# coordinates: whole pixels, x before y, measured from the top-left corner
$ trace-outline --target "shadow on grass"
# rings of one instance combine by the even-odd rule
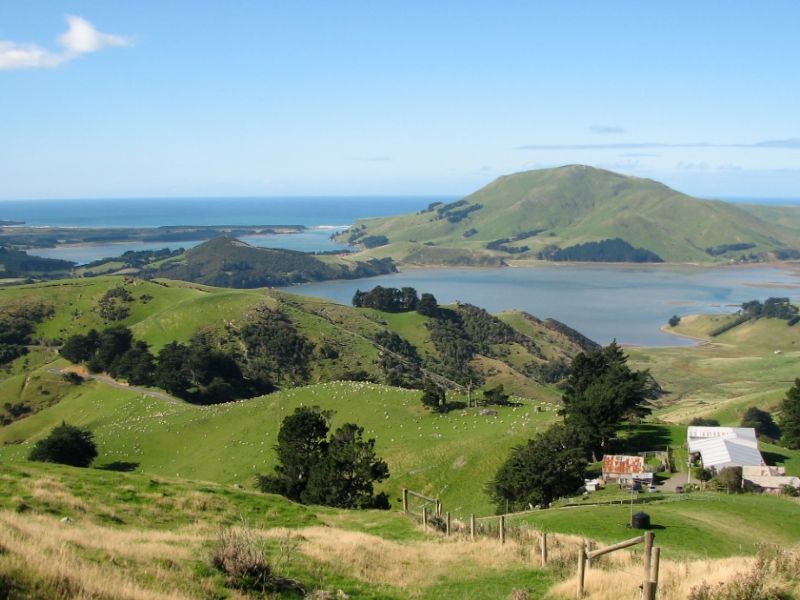
[[[771,466],[782,465],[792,458],[789,454],[778,451],[767,451],[762,449],[761,454],[767,464]]]
[[[652,424],[639,424],[622,430],[620,437],[614,441],[613,450],[619,452],[633,453],[658,450],[663,450],[671,443],[671,438],[670,431],[663,426]]]
[[[96,467],[97,469],[101,470],[121,472],[131,472],[136,470],[141,464],[138,462],[114,461],[116,462],[107,463]]]

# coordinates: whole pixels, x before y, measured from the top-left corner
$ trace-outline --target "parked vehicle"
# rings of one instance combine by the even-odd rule
[[[675,492],[680,494],[685,492],[683,491],[685,491],[683,486],[678,486],[675,488]]]
[[[656,486],[652,484],[651,483],[648,487],[648,492],[656,492],[657,490]]]

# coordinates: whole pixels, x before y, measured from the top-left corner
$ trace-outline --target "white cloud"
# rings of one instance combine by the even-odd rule
[[[58,37],[58,42],[74,55],[93,52],[109,47],[122,46],[129,46],[133,43],[129,38],[118,35],[102,33],[95,29],[89,21],[77,16],[67,15],[67,20],[69,27],[68,31]]]
[[[12,41],[0,40],[0,70],[39,68],[54,68],[81,55],[101,50],[110,47],[120,47],[132,45],[132,40],[128,37],[100,32],[87,20],[78,16],[67,15],[66,19],[68,24],[68,30],[56,39],[64,49],[60,51],[52,51],[35,44],[22,44]]]

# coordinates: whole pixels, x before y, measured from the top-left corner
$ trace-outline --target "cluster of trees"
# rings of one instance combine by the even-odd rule
[[[546,230],[544,229],[534,229],[531,230],[520,232],[511,237],[503,238],[486,243],[486,248],[490,250],[497,250],[509,253],[523,253],[529,250],[529,246],[511,246],[512,243],[533,237]]]
[[[123,320],[130,315],[130,304],[134,301],[134,297],[127,288],[121,286],[110,289],[102,296],[98,302],[98,313],[106,322]]]
[[[432,316],[439,307],[435,297],[431,294],[425,293],[419,296],[416,289],[412,287],[394,288],[387,288],[380,286],[376,286],[372,290],[365,292],[357,290],[352,300],[352,306],[360,308],[371,308],[385,312],[403,312],[416,311],[423,315]]]
[[[725,244],[713,247],[706,248],[705,252],[711,256],[718,256],[728,252],[737,251],[748,250],[756,247],[756,244],[752,243],[734,243],[732,244]]]
[[[310,504],[319,504],[341,508],[389,508],[388,496],[384,493],[374,494],[374,484],[384,480],[389,476],[388,465],[376,455],[374,447],[375,439],[363,439],[363,428],[353,423],[345,423],[328,436],[330,429],[328,420],[330,416],[315,408],[300,407],[282,421],[276,447],[277,463],[274,475],[257,475],[257,485],[263,492],[280,494],[295,501]]]
[[[389,239],[384,235],[374,235],[370,236],[362,237],[359,241],[364,247],[369,249],[379,247],[385,245],[389,243]]]
[[[710,332],[711,337],[720,335],[744,323],[761,318],[775,318],[786,320],[789,326],[793,326],[800,321],[800,311],[796,306],[792,304],[789,298],[770,297],[763,302],[754,300],[743,303],[735,318]]]
[[[156,385],[174,395],[194,403],[209,404],[224,402],[273,390],[273,386],[267,381],[246,379],[234,358],[228,354],[214,347],[212,338],[202,333],[194,336],[188,344],[173,342],[167,345],[154,357],[145,342],[134,340],[132,332],[124,326],[116,325],[99,332],[93,329],[86,334],[78,334],[66,339],[60,351],[61,355],[75,363],[84,363],[91,372],[106,372],[116,378],[123,379],[134,385]]]
[[[52,305],[39,302],[21,302],[5,305],[0,312],[0,366],[28,353],[27,345],[32,344],[36,325],[54,313]]]
[[[606,347],[580,354],[575,359],[562,396],[564,421],[532,439],[526,445],[514,448],[510,456],[487,486],[487,491],[499,510],[517,510],[538,505],[546,505],[556,498],[574,492],[582,484],[588,458],[595,462],[599,453],[605,450],[622,422],[627,419],[639,419],[650,412],[648,400],[653,391],[653,381],[647,371],[632,371],[627,364],[627,358],[615,342]]]
[[[659,263],[663,261],[658,255],[644,248],[636,248],[621,238],[615,238],[594,242],[587,242],[562,249],[554,245],[546,246],[539,254],[539,258],[544,260],[563,261],[599,262],[623,262],[646,263]]]
[[[422,361],[415,346],[395,333],[384,330],[375,336],[375,340],[383,349],[380,353],[378,363],[383,373],[385,384],[413,389],[422,387],[423,381],[423,373],[421,367]]]
[[[441,204],[435,205],[438,219],[446,219],[451,223],[457,223],[467,217],[473,212],[483,208],[481,204],[468,205],[467,199],[463,199],[447,204]]]
[[[308,382],[310,363],[315,346],[310,340],[301,334],[288,316],[283,312],[265,307],[261,307],[254,310],[240,330],[239,334],[245,350],[241,361],[244,372],[251,379],[264,382],[272,382],[282,385],[301,385]]]
[[[770,297],[762,303],[757,300],[746,302],[741,305],[741,312],[754,319],[761,318],[776,318],[791,321],[794,325],[798,320],[798,314],[800,314],[800,309],[791,302],[789,298],[783,297]]]

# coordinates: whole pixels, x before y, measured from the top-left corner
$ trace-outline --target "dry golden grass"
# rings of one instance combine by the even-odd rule
[[[72,494],[62,483],[55,479],[44,477],[27,482],[27,486],[33,498],[52,506],[65,507],[78,512],[85,513],[88,508],[87,504],[81,499]]]
[[[87,522],[63,523],[53,517],[21,514],[5,511],[0,513],[0,546],[4,550],[0,557],[0,572],[21,572],[71,598],[117,598],[127,600],[176,600],[190,597],[177,590],[179,581],[176,577],[175,561],[189,556],[202,539],[194,532],[125,531],[100,527]],[[147,576],[148,585],[136,579],[136,575]]]
[[[388,540],[369,534],[326,527],[310,527],[298,530],[272,529],[263,533],[270,538],[293,537],[299,541],[300,551],[311,559],[328,565],[341,573],[373,585],[389,586],[400,589],[413,597],[426,587],[446,578],[461,579],[476,579],[487,573],[494,573],[521,568],[539,569],[540,561],[538,538],[536,533],[523,540],[507,540],[505,545],[494,539],[480,538],[474,543],[455,536],[450,538],[440,536],[428,540],[399,542]],[[549,535],[549,555],[552,564],[571,562],[576,555],[579,537]]]
[[[658,600],[685,600],[691,596],[692,591],[706,584],[712,587],[722,584],[727,584],[756,570],[764,570],[757,557],[732,557],[723,559],[688,561],[661,561],[658,592]],[[592,568],[587,571],[585,581],[585,599],[590,600],[637,600],[641,597],[639,587],[644,579],[641,560],[626,552],[615,552],[613,565],[606,563],[600,568]],[[568,579],[557,584],[551,588],[550,595],[557,598],[575,598],[577,580],[574,575]],[[800,592],[800,580],[788,578],[782,573],[765,573],[771,584],[783,585],[789,594]],[[788,570],[800,577],[796,570],[800,565],[800,547],[783,553],[783,559],[791,564]],[[757,600],[763,596],[746,596]]]

